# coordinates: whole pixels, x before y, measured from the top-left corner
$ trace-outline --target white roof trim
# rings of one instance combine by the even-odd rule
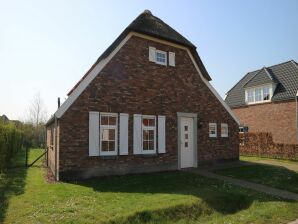
[[[230,108],[224,101],[214,88],[207,79],[205,79],[200,70],[189,49],[190,48],[185,47],[181,45],[177,44],[164,40],[163,40],[147,35],[134,32],[130,32],[135,36],[137,36],[142,38],[147,39],[164,44],[172,46],[178,48],[183,49],[187,51],[194,65],[200,76],[203,81],[215,96],[220,102],[227,111],[236,122],[239,126],[240,125],[240,121],[238,119],[234,114]]]
[[[187,51],[194,65],[200,76],[203,81],[219,101],[227,111],[237,123],[239,126],[240,124],[238,119],[234,114],[230,108],[224,101],[211,84],[203,76],[189,49],[183,46],[166,41],[146,35],[134,32],[130,32],[121,42],[108,57],[102,60],[94,67],[83,81],[78,85],[67,99],[55,113],[56,118],[61,118],[63,115],[79,96],[87,87],[105,66],[114,56],[122,47],[133,35],[154,41],[183,49]]]
[[[215,96],[220,102],[223,106],[236,122],[239,126],[240,125],[240,121],[238,119],[234,114],[230,108],[224,101],[222,98],[217,92],[214,88],[210,83],[209,81],[204,78],[200,70],[191,53],[188,48],[187,51],[194,65],[200,76],[203,81]]]
[[[74,102],[93,80],[102,70],[105,66],[114,56],[130,38],[133,35],[129,34],[128,34],[113,51],[109,56],[99,62],[89,73],[82,81],[74,90],[66,100],[54,114],[57,118],[61,118],[63,115]]]

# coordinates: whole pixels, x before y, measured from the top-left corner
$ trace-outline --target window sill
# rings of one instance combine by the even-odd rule
[[[106,160],[114,160],[118,159],[118,156],[116,155],[100,155],[100,158]]]

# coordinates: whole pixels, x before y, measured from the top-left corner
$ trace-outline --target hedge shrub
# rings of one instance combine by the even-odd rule
[[[23,142],[23,133],[19,128],[18,129],[14,123],[5,123],[0,121],[0,170],[4,170],[2,169],[9,166],[12,159],[17,152],[22,148]]]

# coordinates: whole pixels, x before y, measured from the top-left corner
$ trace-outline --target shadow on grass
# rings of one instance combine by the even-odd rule
[[[15,195],[19,195],[24,193],[25,182],[27,173],[27,169],[24,165],[23,163],[25,154],[24,151],[20,151],[16,157],[13,166],[15,166],[15,168],[9,168],[0,173],[0,223],[3,223],[5,218],[6,212],[9,205],[9,198]]]
[[[176,171],[178,172],[171,172],[151,174],[133,175],[122,176],[114,177],[98,178],[72,183],[91,188],[97,192],[120,192],[125,193],[164,194],[191,195],[199,199],[191,204],[177,204],[177,206],[137,212],[128,217],[122,217],[111,220],[107,223],[158,223],[168,220],[170,221],[182,219],[193,220],[199,219],[202,214],[207,215],[217,212],[226,215],[233,214],[245,209],[249,208],[254,201],[268,202],[271,201],[287,201],[276,198],[253,191],[227,184],[221,181],[206,178],[195,174]],[[157,208],[160,206],[157,203]]]
[[[293,192],[298,194],[298,173],[294,171],[283,166],[277,165],[263,164],[251,162],[244,162],[248,165],[237,167],[232,167],[221,169],[217,169],[213,171],[218,174],[227,176],[241,179],[265,185],[276,188]]]

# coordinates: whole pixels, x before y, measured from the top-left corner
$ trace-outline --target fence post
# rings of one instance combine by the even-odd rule
[[[28,167],[28,146],[26,146],[26,151],[25,155],[26,153],[25,160],[25,167]]]

